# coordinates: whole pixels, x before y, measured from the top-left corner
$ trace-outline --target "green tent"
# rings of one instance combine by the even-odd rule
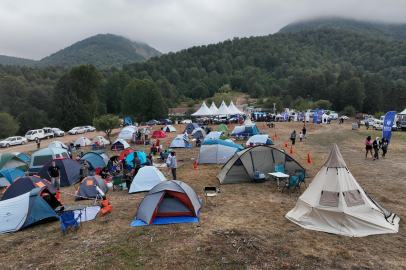
[[[2,153],[4,154],[0,154],[0,171],[1,169],[10,168],[15,168],[19,169],[24,172],[28,170],[28,166],[21,158],[14,154],[8,153]]]
[[[225,124],[220,124],[217,130],[219,132],[229,132],[229,130]]]
[[[226,136],[222,136],[220,137],[219,138],[219,139],[224,140],[230,139],[230,138]]]

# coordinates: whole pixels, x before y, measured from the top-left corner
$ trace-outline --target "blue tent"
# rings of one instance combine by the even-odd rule
[[[137,155],[141,162],[142,163],[146,162],[146,156],[147,156],[144,152],[140,151],[137,151],[130,153],[127,157],[126,159],[129,166],[133,167],[133,163],[132,162],[134,158],[134,153],[137,153]]]
[[[187,132],[188,134],[192,134],[192,133],[195,128],[199,128],[198,124],[194,123],[189,123],[186,127],[183,133]]]
[[[93,170],[97,168],[101,168],[105,167],[107,163],[105,161],[101,155],[95,151],[93,152],[89,152],[82,156],[82,158],[78,161],[83,164],[83,160],[86,160],[88,163],[89,161],[90,169]],[[101,151],[102,152],[104,153],[105,152]]]
[[[39,222],[54,220],[58,220],[58,216],[54,209],[61,205],[59,201],[49,191],[45,186],[41,188],[36,188],[32,190],[14,198],[0,202],[0,216],[2,217],[2,221],[0,224],[0,234],[15,232],[21,229]],[[51,198],[48,204],[41,196],[42,192],[48,193]]]
[[[239,126],[235,127],[235,128],[232,133],[231,136],[235,136],[241,134],[241,136],[248,136],[259,135],[260,133],[257,128],[256,125],[252,125],[250,124],[248,125]]]
[[[48,174],[48,169],[52,166],[52,162],[56,162],[55,163],[60,169],[60,185],[63,186],[69,186],[73,185],[80,180],[80,172],[81,164],[75,160],[67,158],[58,158],[50,161],[41,168],[37,173],[37,175],[51,182],[51,178]]]
[[[30,159],[25,153],[14,153],[19,157],[25,162],[29,162],[31,161],[31,157]]]
[[[217,164],[226,163],[235,153],[240,151],[244,149],[243,147],[232,142],[225,141],[220,139],[215,139],[211,140],[203,141],[200,149],[198,158],[197,163],[202,164],[208,164],[212,163]]]
[[[12,184],[14,180],[20,177],[25,176],[25,173],[22,171],[18,169],[14,168],[5,168],[7,169],[0,170],[0,187],[4,187],[10,185],[8,184]]]

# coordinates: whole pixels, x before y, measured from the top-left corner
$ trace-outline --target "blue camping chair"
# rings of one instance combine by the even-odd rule
[[[64,237],[73,227],[74,225],[75,231],[76,233],[79,225],[78,220],[81,217],[82,213],[80,213],[78,217],[75,220],[74,216],[74,212],[69,212],[67,213],[62,213],[60,217],[59,217],[62,224],[61,227],[61,229],[63,232]]]
[[[296,170],[295,173],[299,175],[299,184],[305,183],[304,184],[306,188],[307,186],[305,180],[305,170]]]
[[[277,172],[284,173],[285,175],[285,171],[283,163],[278,163],[274,164],[276,165],[274,168],[276,173]]]
[[[285,190],[290,192],[289,193],[289,194],[291,198],[292,188],[294,188],[293,191],[294,193],[297,187],[299,189],[299,193],[301,194],[300,187],[299,175],[291,175],[289,178],[288,182],[284,185],[284,187],[282,191],[282,195]]]

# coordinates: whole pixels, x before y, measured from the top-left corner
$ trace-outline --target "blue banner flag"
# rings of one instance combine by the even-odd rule
[[[300,121],[304,121],[305,110],[302,110],[302,112],[300,116]]]
[[[288,119],[288,114],[286,111],[283,116],[283,121],[287,121]]]
[[[393,126],[396,114],[396,112],[394,111],[390,111],[385,114],[383,128],[382,134],[382,138],[385,137],[388,139],[388,143],[390,142],[392,127]]]
[[[321,110],[319,110],[317,118],[317,122],[319,125],[322,121],[322,118],[324,111],[322,108]]]
[[[313,117],[313,123],[316,123],[317,122],[317,118],[319,110],[318,108],[316,109],[315,109]]]

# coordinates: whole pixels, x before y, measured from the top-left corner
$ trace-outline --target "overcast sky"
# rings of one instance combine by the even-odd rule
[[[142,41],[164,53],[175,52],[188,47],[214,43],[235,37],[244,37],[266,35],[274,33],[287,24],[301,20],[324,16],[343,16],[363,20],[374,20],[393,23],[406,23],[406,0],[245,0],[131,0],[34,0],[0,0],[0,54],[38,60],[70,45],[93,35],[109,33],[124,36],[135,41]]]

